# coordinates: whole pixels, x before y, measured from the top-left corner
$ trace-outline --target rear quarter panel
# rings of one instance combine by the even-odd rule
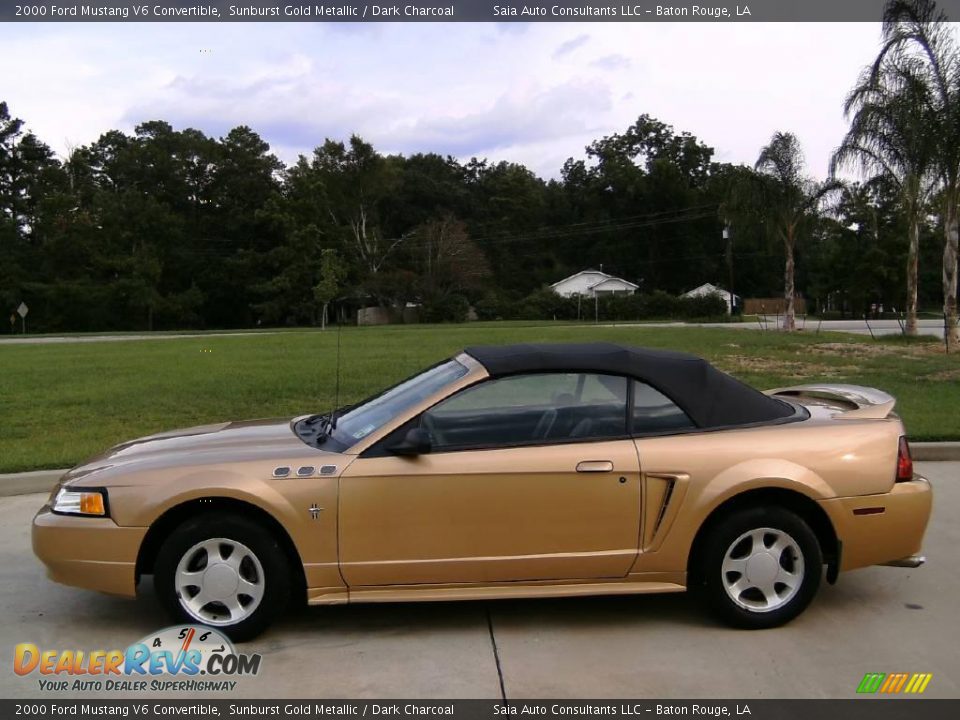
[[[658,476],[677,476],[673,493],[667,511],[655,538],[649,531],[649,525],[659,514],[653,506],[644,508],[643,550],[633,572],[678,572],[686,569],[689,551],[698,530],[713,511],[740,494],[760,488],[780,488],[798,493],[820,503],[830,515],[827,500],[889,492],[894,484],[898,439],[904,428],[896,416],[880,420],[843,420],[823,416],[789,424],[636,439],[646,499],[655,504],[663,495],[657,490]]]

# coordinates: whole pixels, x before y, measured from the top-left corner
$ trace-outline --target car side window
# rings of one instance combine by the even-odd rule
[[[626,436],[628,380],[620,376],[584,373],[537,373],[493,379],[471,387],[438,404],[421,416],[421,427],[430,433],[433,447],[438,450],[581,441]]]
[[[634,386],[632,434],[664,433],[672,431],[693,429],[696,427],[684,411],[667,397],[646,383],[635,381]]]

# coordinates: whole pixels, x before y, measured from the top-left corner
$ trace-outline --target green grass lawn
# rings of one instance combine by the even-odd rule
[[[235,336],[203,335],[178,339],[36,345],[0,345],[0,472],[71,466],[117,442],[157,431],[223,420],[291,415],[326,410],[333,404],[337,334],[333,330]],[[355,401],[469,345],[485,343],[606,340],[689,351],[708,358],[722,368],[759,389],[811,381],[844,382],[879,387],[899,397],[898,408],[913,439],[960,439],[960,355],[945,355],[938,341],[871,340],[860,336],[810,332],[794,334],[714,328],[614,327],[562,324],[548,326],[517,323],[480,323],[454,326],[407,326],[345,329],[342,334],[341,404]]]

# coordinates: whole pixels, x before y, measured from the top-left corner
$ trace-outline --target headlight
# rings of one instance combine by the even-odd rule
[[[107,499],[105,490],[93,489],[72,490],[68,488],[61,488],[57,493],[51,508],[53,512],[74,515],[99,516],[107,516]]]

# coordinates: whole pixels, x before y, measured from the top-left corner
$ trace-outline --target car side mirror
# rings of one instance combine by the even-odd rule
[[[429,453],[431,449],[432,445],[430,434],[425,430],[418,427],[409,429],[402,441],[393,445],[388,448],[391,453],[402,456],[414,456]]]

